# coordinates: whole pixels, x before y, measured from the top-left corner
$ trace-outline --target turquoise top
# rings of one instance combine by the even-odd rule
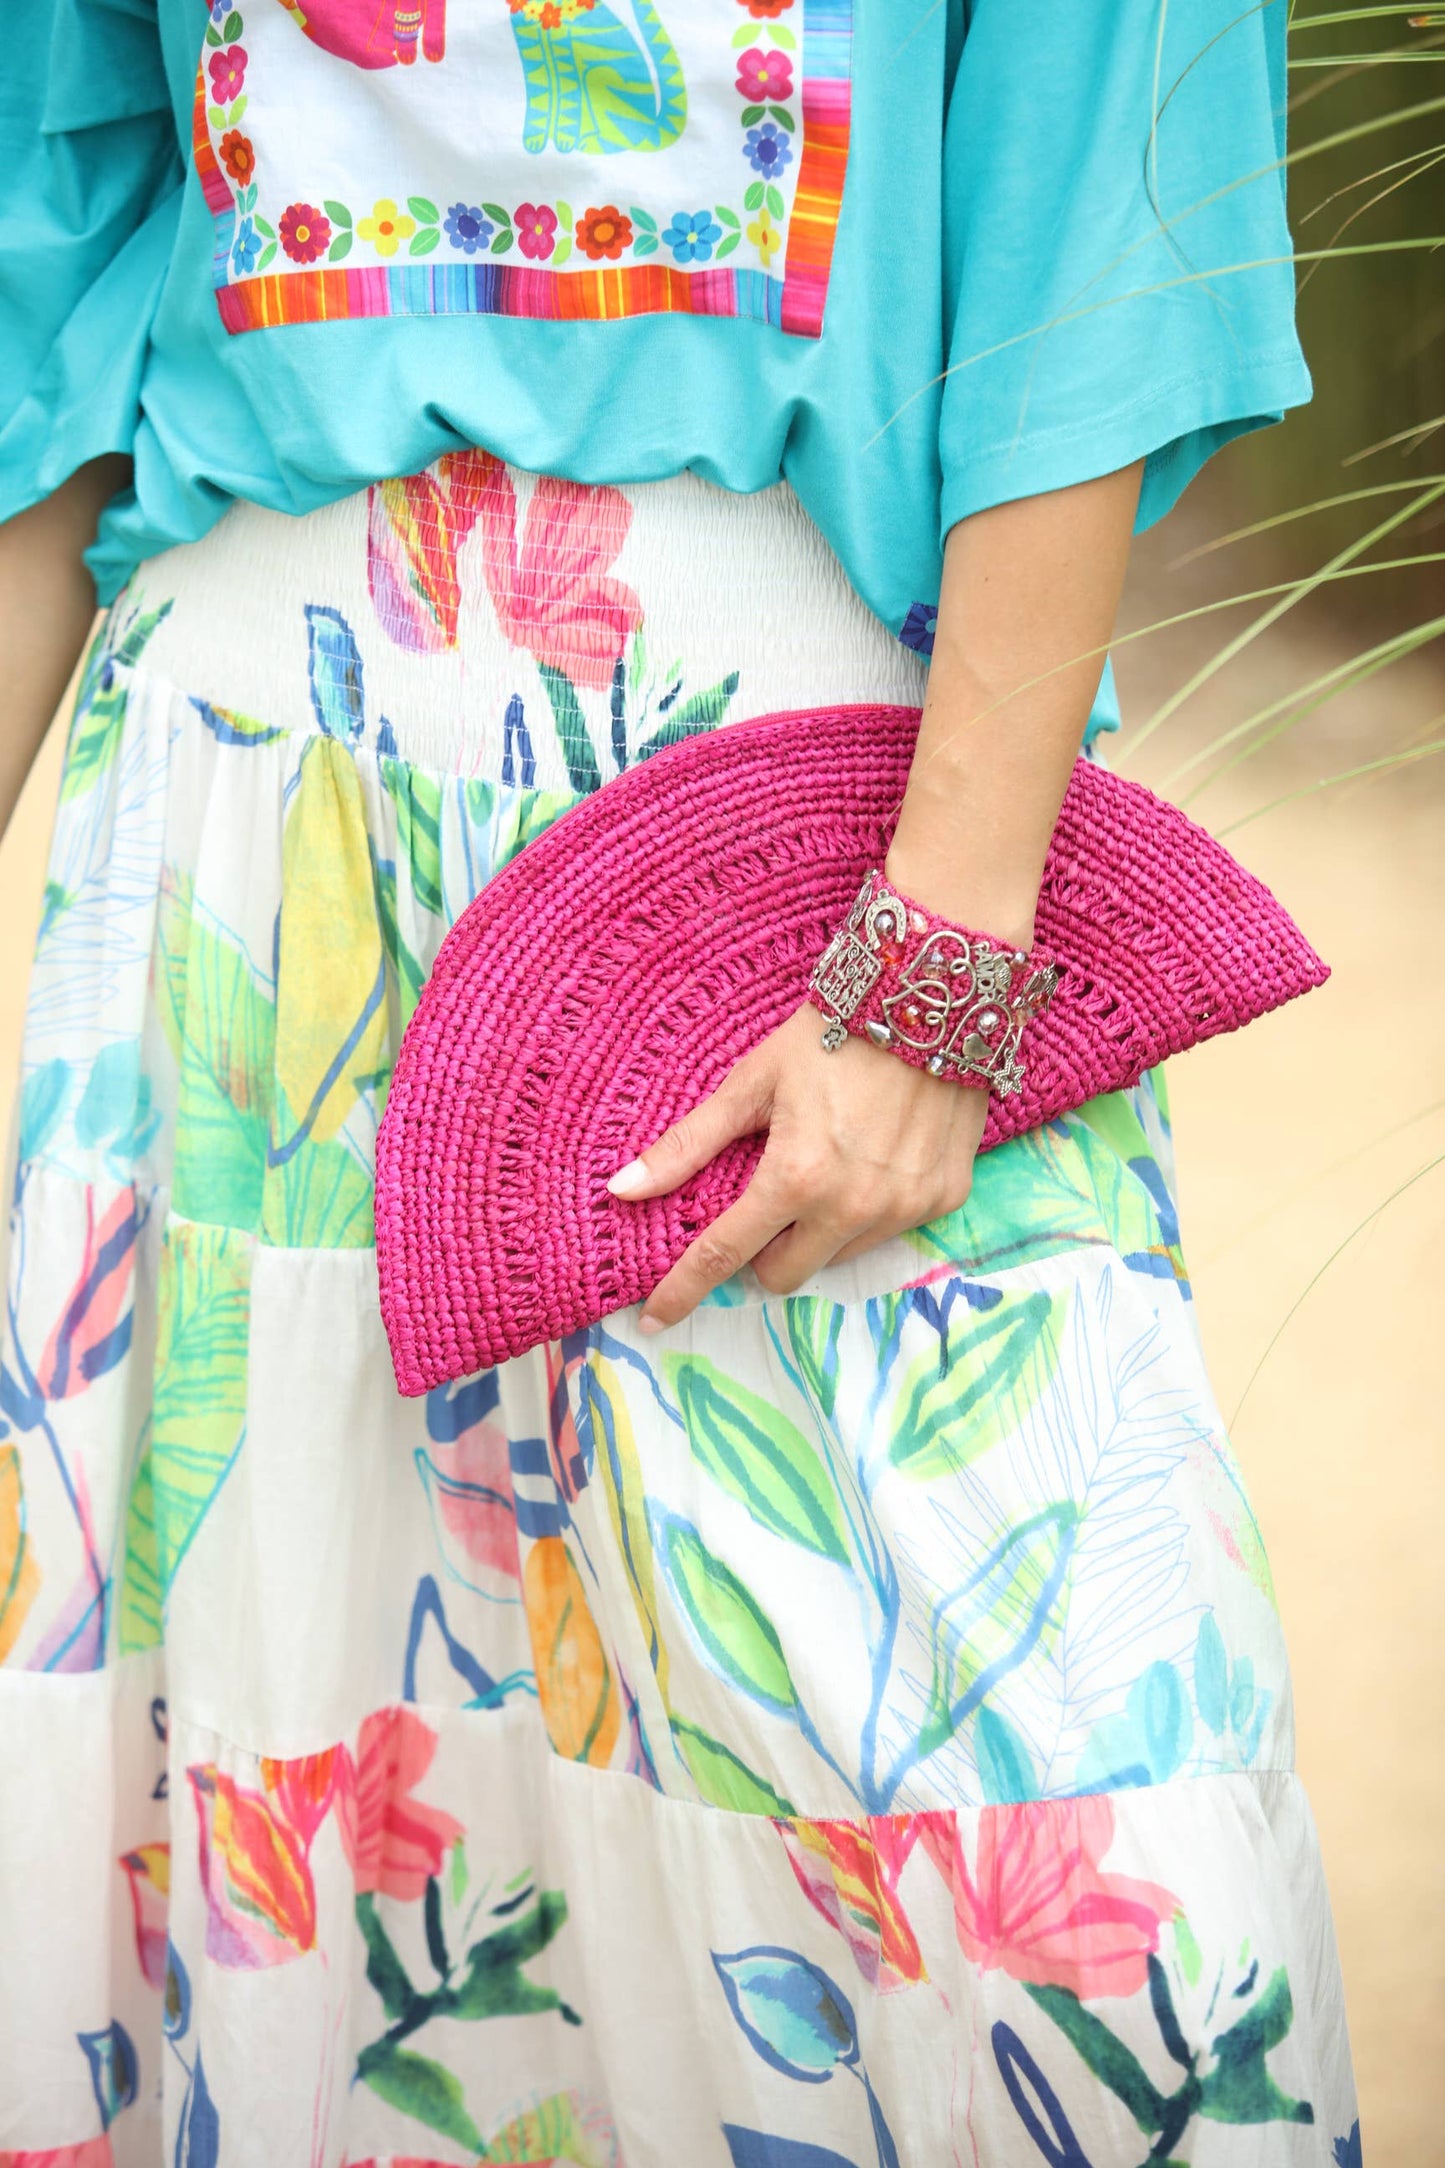
[[[203,533],[236,497],[299,513],[473,443],[530,470],[625,484],[690,469],[738,492],[789,479],[870,606],[909,644],[928,651],[944,534],[964,514],[1146,460],[1140,526],[1159,518],[1214,449],[1307,397],[1282,193],[1285,5],[1215,0],[488,0],[399,0],[100,0],[32,0],[8,31],[0,107],[0,517],[25,507],[96,453],[133,451],[136,485],[108,508],[90,559],[105,599],[146,555]]]

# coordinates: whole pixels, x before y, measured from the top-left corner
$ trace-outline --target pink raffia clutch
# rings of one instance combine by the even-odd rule
[[[761,1152],[762,1138],[738,1140],[672,1196],[632,1204],[610,1196],[605,1180],[696,1101],[805,998],[810,972],[872,867],[882,865],[917,735],[916,709],[853,706],[734,725],[666,749],[586,798],[493,878],[448,934],[401,1046],[377,1149],[376,1224],[381,1305],[400,1391],[409,1396],[519,1354],[644,1299],[695,1236],[741,1193]],[[1029,1027],[1023,1090],[991,1101],[982,1150],[1048,1122],[1201,1040],[1239,1027],[1326,979],[1328,971],[1265,887],[1177,809],[1081,757],[1050,848],[1037,917],[1037,945],[1064,966],[1051,1006]]]

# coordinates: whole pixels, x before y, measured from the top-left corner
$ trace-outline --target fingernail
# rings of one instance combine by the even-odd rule
[[[649,1336],[657,1334],[665,1329],[664,1322],[650,1315],[645,1314],[640,1318],[638,1330],[641,1334]]]
[[[608,1191],[614,1195],[624,1197],[634,1195],[648,1183],[649,1173],[645,1160],[639,1157],[632,1160],[609,1177],[606,1184]]]

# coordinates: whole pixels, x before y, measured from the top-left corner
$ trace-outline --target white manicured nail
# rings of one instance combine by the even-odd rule
[[[606,1185],[609,1192],[616,1196],[625,1197],[634,1195],[649,1183],[649,1171],[644,1160],[639,1157],[632,1160],[608,1178]]]
[[[641,1334],[651,1336],[664,1330],[665,1326],[663,1321],[652,1316],[644,1314],[639,1320],[639,1330]]]

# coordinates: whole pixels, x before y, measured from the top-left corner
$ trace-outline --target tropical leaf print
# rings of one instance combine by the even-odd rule
[[[496,462],[490,454],[469,451],[445,456],[431,472],[380,481],[368,491],[367,548],[368,584],[380,623],[394,643],[413,652],[440,652],[457,646],[461,595],[457,555],[477,516],[480,487]]]
[[[964,1311],[966,1322],[951,1330],[944,1324],[938,1346],[917,1356],[903,1378],[893,1405],[889,1454],[892,1464],[916,1480],[929,1481],[951,1474],[1017,1432],[1057,1368],[1069,1290],[1024,1285],[984,1290],[995,1300]],[[894,1299],[907,1305],[909,1294]]]
[[[701,1796],[707,1803],[736,1812],[790,1818],[795,1810],[765,1779],[748,1768],[738,1755],[696,1725],[676,1716],[671,1719],[671,1733]]]
[[[545,1536],[533,1542],[526,1555],[523,1584],[539,1697],[548,1735],[554,1750],[567,1759],[607,1766],[618,1736],[621,1719],[620,1698],[609,1661],[578,1570],[560,1536]]]
[[[733,2016],[754,2049],[773,2069],[806,2082],[818,2082],[841,2064],[855,2063],[859,2052],[855,2015],[845,1995],[824,1971],[797,1952],[774,1946],[760,1946],[728,1954],[712,1953],[712,1961]]]
[[[93,789],[114,762],[124,732],[129,684],[127,669],[139,660],[150,638],[171,610],[169,600],[154,611],[139,611],[123,629],[112,619],[101,629],[89,653],[70,726],[61,791],[62,804]]]
[[[175,1212],[193,1221],[252,1230],[260,1218],[274,1072],[275,1010],[271,994],[239,944],[199,909],[189,875],[168,873],[163,880],[158,917],[155,979],[161,1022],[178,1067],[176,1142],[172,1197]]]
[[[742,1503],[762,1528],[842,1566],[851,1560],[848,1538],[834,1485],[815,1448],[776,1405],[723,1373],[705,1357],[669,1355],[663,1361],[664,1376],[674,1392],[693,1455],[722,1489]]]
[[[952,1737],[977,1707],[1029,1656],[1057,1619],[1062,1587],[1077,1531],[1077,1511],[1071,1502],[1060,1502],[1013,1528],[990,1549],[965,1581],[937,1601],[930,1624],[933,1664],[928,1712],[918,1739],[921,1760]]]
[[[483,2162],[502,2168],[534,2168],[539,2161],[577,2164],[577,2168],[611,2168],[617,2157],[612,2120],[605,2110],[581,2098],[575,2091],[557,2093],[518,2114],[493,2133],[482,2155]]]
[[[0,1445],[0,1662],[4,1661],[15,1644],[40,1585],[40,1572],[27,1531],[20,1458],[15,1444]]]
[[[461,2082],[438,2062],[385,2039],[363,2050],[358,2058],[357,2074],[379,2097],[432,2130],[469,2150],[475,2157],[484,2157],[485,2141],[467,2110]]]
[[[399,846],[409,868],[411,893],[422,909],[440,917],[444,909],[441,858],[442,784],[437,778],[394,758],[382,758],[379,767],[382,782],[396,809]]]
[[[626,1573],[648,1655],[665,1706],[668,1702],[669,1662],[661,1632],[653,1566],[652,1536],[648,1525],[646,1488],[622,1384],[610,1362],[595,1353],[579,1372],[579,1421],[589,1428],[617,1547]]]
[[[308,665],[313,708],[318,728],[325,735],[351,747],[361,740],[365,722],[364,666],[352,629],[340,612],[328,606],[307,605],[305,611],[308,633]]]
[[[214,1963],[230,1969],[257,1970],[292,1961],[315,1947],[317,1930],[316,1895],[309,1863],[300,1837],[263,1794],[236,1783],[230,1775],[210,1763],[193,1765],[186,1770],[199,1827],[200,1879],[207,1903],[206,1954]]]
[[[162,1609],[172,1578],[239,1450],[245,1415],[252,1239],[229,1228],[200,1226],[177,1220],[167,1226],[160,1257],[156,1370],[151,1435],[133,1481],[128,1506],[121,1620],[122,1650],[152,1646],[162,1638]]]
[[[208,732],[223,746],[255,747],[276,742],[287,734],[283,727],[266,725],[234,710],[217,706],[193,696],[191,703]]]
[[[571,680],[560,668],[539,661],[538,668],[552,708],[559,745],[572,789],[581,796],[600,788],[601,773],[577,692]]]
[[[655,1555],[670,1594],[702,1659],[721,1681],[776,1715],[793,1715],[799,1699],[777,1634],[766,1614],[739,1578],[709,1550],[693,1524],[648,1502],[647,1515]]]

